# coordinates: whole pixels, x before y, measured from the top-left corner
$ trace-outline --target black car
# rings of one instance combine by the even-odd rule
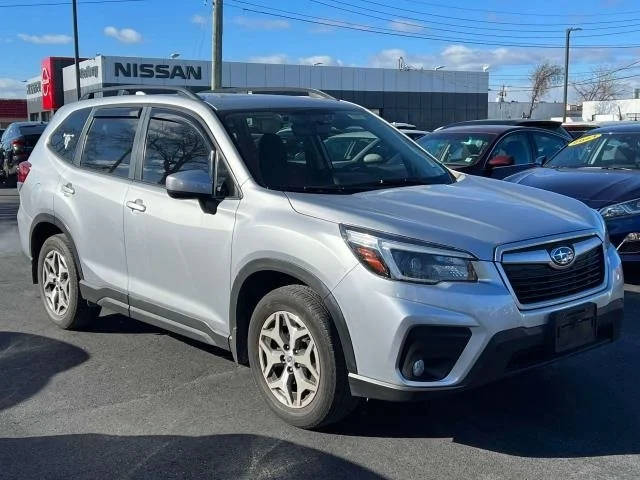
[[[441,127],[438,130],[461,126],[497,125],[533,127],[551,131],[569,138],[573,138],[572,136],[563,125],[562,122],[550,120],[520,119],[483,119],[479,120],[472,120],[457,122]]]
[[[16,173],[18,164],[28,159],[31,152],[46,127],[46,123],[36,122],[16,122],[9,125],[0,138],[0,178],[7,178]]]
[[[416,142],[449,168],[471,174],[496,178],[500,179],[543,163],[561,149],[571,140],[567,137],[547,130],[538,128],[507,125],[473,125],[449,127],[427,134]]]
[[[576,198],[600,212],[606,222],[611,240],[618,250],[624,263],[640,265],[640,124],[609,126],[595,129],[569,144],[541,168],[537,168],[511,176],[507,181],[544,189]]]

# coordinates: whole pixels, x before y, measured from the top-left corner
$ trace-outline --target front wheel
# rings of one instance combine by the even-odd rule
[[[249,352],[250,362],[255,381],[272,410],[290,424],[303,428],[318,428],[339,421],[355,407],[357,401],[351,397],[348,386],[346,366],[337,335],[329,314],[320,297],[309,287],[298,285],[291,285],[276,289],[265,296],[258,304],[252,316],[249,329]]]

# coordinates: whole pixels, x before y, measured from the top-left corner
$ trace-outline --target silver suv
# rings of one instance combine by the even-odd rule
[[[231,351],[236,362],[250,365],[258,387],[270,407],[289,423],[310,429],[338,421],[355,407],[357,397],[413,401],[440,391],[474,386],[616,339],[623,314],[623,277],[620,260],[598,213],[573,199],[545,191],[452,172],[385,121],[352,103],[308,96],[208,93],[198,96],[182,90],[172,93],[107,96],[70,103],[58,111],[33,151],[20,192],[19,224],[21,241],[49,318],[62,329],[77,328],[97,315],[101,307]]]

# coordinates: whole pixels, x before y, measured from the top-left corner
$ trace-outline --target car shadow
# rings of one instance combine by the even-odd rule
[[[259,478],[350,479],[377,479],[382,477],[359,465],[324,452],[287,441],[258,435],[242,434],[215,435],[198,437],[180,436],[115,436],[96,434],[71,435],[0,439],[0,462],[3,478],[70,478],[79,479],[114,478],[140,479],[185,478],[255,479]]]
[[[558,458],[635,454],[640,452],[640,384],[637,380],[637,371],[640,364],[640,330],[637,319],[640,313],[636,307],[635,311],[627,310],[621,339],[614,344],[563,360],[553,365],[534,370],[484,387],[437,398],[425,403],[400,404],[372,401],[368,402],[343,423],[332,428],[331,433],[368,437],[408,437],[451,438],[457,443],[516,456]],[[635,306],[640,304],[640,293],[627,292],[628,298],[633,298]]]
[[[0,411],[11,407],[33,396],[45,386],[51,378],[57,374],[70,369],[86,361],[90,357],[85,351],[68,343],[37,335],[15,332],[1,331],[0,336]]]

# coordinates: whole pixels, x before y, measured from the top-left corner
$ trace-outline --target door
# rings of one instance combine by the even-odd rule
[[[239,200],[235,198],[226,198],[218,204],[215,212],[194,199],[175,199],[168,196],[164,185],[168,175],[182,170],[201,169],[210,173],[210,153],[216,148],[207,131],[197,119],[179,111],[163,108],[152,108],[148,117],[148,126],[143,136],[144,148],[143,162],[135,181],[127,193],[124,222],[129,283],[128,287],[132,316],[139,309],[200,330],[203,323],[217,334],[228,336],[228,313],[230,293],[230,266],[232,234]]]
[[[531,145],[526,131],[516,131],[508,134],[498,141],[490,155],[487,162],[488,176],[493,178],[502,179],[517,172],[531,168],[535,165]]]
[[[78,250],[85,282],[95,288],[107,288],[126,295],[127,285],[127,275],[124,244],[123,219],[123,206],[126,193],[129,187],[132,154],[141,111],[139,107],[98,108],[89,121],[81,152],[75,156],[76,166],[61,161],[60,179],[54,203],[55,215],[65,223],[70,231]],[[66,160],[64,150],[74,144],[80,133],[70,121],[61,131],[61,142],[54,142],[51,147],[61,160]],[[127,298],[115,296],[125,303]],[[78,126],[84,122],[79,117]]]

